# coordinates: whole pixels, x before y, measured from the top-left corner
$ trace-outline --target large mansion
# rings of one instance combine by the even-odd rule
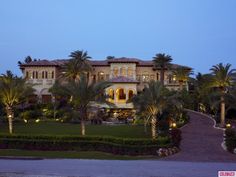
[[[90,82],[95,81],[97,82],[102,81],[109,81],[113,84],[106,91],[110,96],[110,102],[114,103],[117,108],[133,108],[132,103],[126,103],[127,100],[135,94],[136,94],[144,88],[145,84],[152,80],[160,80],[160,69],[154,67],[153,61],[146,61],[134,58],[113,58],[115,59],[99,60],[90,60],[93,70],[88,76]],[[58,60],[43,60],[33,61],[29,63],[20,65],[24,77],[28,79],[28,82],[33,83],[35,90],[35,94],[38,100],[44,103],[50,102],[53,98],[51,94],[48,90],[55,82],[55,81],[59,76],[62,71],[63,67],[68,60],[64,59]],[[164,84],[167,88],[175,90],[179,90],[179,84],[174,75],[173,76],[173,71],[181,65],[172,64],[170,68],[166,69],[164,79]],[[183,83],[187,90],[188,88],[187,83]],[[190,69],[188,66],[186,69]]]

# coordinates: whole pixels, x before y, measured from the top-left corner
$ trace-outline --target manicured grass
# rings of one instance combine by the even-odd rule
[[[46,158],[62,158],[81,159],[94,159],[113,160],[133,160],[152,159],[156,159],[159,157],[155,156],[132,156],[120,155],[116,155],[108,153],[92,151],[84,151],[80,152],[70,151],[29,151],[23,150],[5,149],[0,149],[0,156],[5,157],[7,156],[12,157],[27,157]]]
[[[14,133],[21,134],[38,134],[57,135],[80,135],[80,124],[58,123],[60,122],[40,122],[38,123],[32,122],[28,123],[15,123],[13,124],[14,130],[13,128]],[[149,134],[145,134],[143,126],[125,125],[86,125],[86,135],[93,135],[112,136],[116,137],[133,138],[150,138],[150,130],[148,130]],[[9,124],[5,123],[0,125],[0,133],[7,133],[8,131],[8,125]]]

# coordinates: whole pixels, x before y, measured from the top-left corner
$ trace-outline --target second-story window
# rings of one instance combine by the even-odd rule
[[[35,71],[35,78],[38,79],[38,71]]]
[[[102,72],[98,72],[98,80],[100,81],[105,80],[105,76],[104,72],[100,71]]]
[[[128,76],[129,78],[133,78],[133,69],[129,67],[128,70]]]
[[[45,79],[49,78],[48,77],[48,73],[49,72],[45,71]]]
[[[118,77],[119,72],[117,67],[116,66],[113,70],[113,77]]]
[[[122,76],[126,76],[126,69],[127,68],[123,67],[121,68],[120,69],[120,75]]]
[[[52,71],[51,74],[51,78],[54,79],[54,71]]]
[[[29,77],[29,73],[30,72],[26,71],[25,78],[28,79]]]
[[[42,73],[42,79],[44,79],[44,75],[45,75],[43,70]]]

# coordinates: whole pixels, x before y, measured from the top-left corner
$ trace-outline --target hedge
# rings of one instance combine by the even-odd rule
[[[225,144],[227,148],[228,151],[232,153],[234,153],[234,149],[236,149],[236,131],[234,129],[230,128],[229,128],[225,130]]]
[[[99,151],[112,153],[116,154],[127,155],[155,155],[157,150],[162,147],[172,147],[169,137],[159,137],[157,140],[147,139],[119,138],[114,137],[96,136],[64,136],[60,135],[56,136],[44,135],[28,135],[16,134],[12,135],[6,134],[0,134],[0,149],[16,149],[39,150],[49,150],[64,151],[68,150],[69,151],[73,150],[78,151]]]

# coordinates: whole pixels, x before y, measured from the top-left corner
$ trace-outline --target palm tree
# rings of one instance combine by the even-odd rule
[[[233,80],[232,75],[233,74],[235,70],[234,69],[230,69],[231,65],[232,64],[228,64],[224,65],[221,63],[218,64],[211,67],[213,68],[209,69],[212,71],[212,76],[213,74],[212,80],[210,84],[211,87],[219,89],[219,90],[221,94],[220,100],[221,114],[220,119],[221,117],[221,126],[223,127],[225,124],[225,97],[227,90],[232,84]]]
[[[153,59],[155,69],[161,68],[160,69],[160,80],[163,85],[164,85],[164,78],[165,70],[169,68],[170,68],[172,60],[173,60],[170,55],[167,55],[163,53],[164,54],[159,53],[161,54],[156,54],[155,58],[154,56]]]
[[[140,113],[147,116],[147,119],[151,119],[151,125],[152,137],[154,140],[157,136],[156,125],[157,127],[157,115],[161,113],[167,104],[168,100],[166,97],[166,93],[168,93],[168,91],[160,82],[156,81],[152,81],[150,82],[149,82],[147,87],[144,88],[143,92],[139,93],[141,94],[135,95],[132,99],[132,103],[133,101],[134,106],[138,111]]]
[[[62,76],[61,77],[63,78],[75,80],[79,78],[81,75],[85,73],[88,74],[88,72],[92,70],[92,68],[89,62],[89,58],[90,60],[91,58],[92,57],[88,56],[87,52],[82,51],[78,50],[77,51],[71,52],[72,53],[68,56],[71,57],[71,58],[68,63],[66,63],[64,67],[62,72]]]
[[[180,86],[180,90],[183,90],[183,84],[187,82],[189,78],[189,75],[193,74],[192,73],[191,69],[189,69],[185,67],[178,67],[174,72],[173,70],[173,74],[178,82],[179,82]]]
[[[29,63],[33,61],[35,61],[35,58],[34,60],[30,57],[32,56],[29,56],[25,57],[24,63]],[[18,61],[18,65],[21,65],[23,63],[20,61]]]
[[[86,75],[82,74],[80,77],[80,80],[76,81],[75,80],[71,80],[64,84],[57,82],[54,85],[50,90],[54,95],[60,95],[68,98],[74,107],[75,109],[79,111],[79,116],[81,120],[81,134],[85,136],[85,124],[84,122],[87,116],[87,111],[90,106],[92,101],[103,103],[107,103],[107,98],[104,94],[106,88],[110,86],[111,85],[107,82],[103,82],[93,83],[89,84]]]
[[[27,97],[33,94],[34,89],[33,91],[32,85],[27,84],[26,82],[27,81],[23,79],[13,75],[12,72],[8,71],[4,74],[1,76],[0,77],[0,88],[1,92],[0,93],[0,100],[5,107],[9,124],[9,133],[12,134],[13,132],[13,127],[12,123],[14,116],[14,107],[18,104],[26,100]]]

